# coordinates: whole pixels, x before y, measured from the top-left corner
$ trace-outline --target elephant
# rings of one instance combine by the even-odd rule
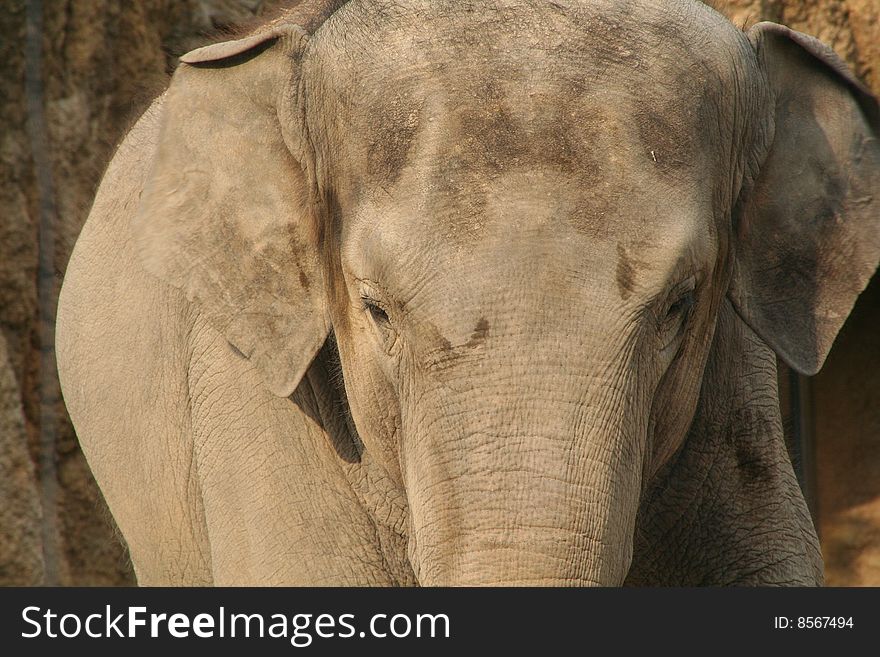
[[[697,0],[305,0],[248,33],[186,53],[167,87],[131,129],[109,164],[68,266],[59,301],[56,346],[64,398],[86,456],[128,549],[140,585],[586,586],[821,585],[824,570],[817,535],[786,450],[779,412],[776,356],[800,373],[815,374],[880,259],[880,111],[876,100],[834,53],[817,39],[765,21],[743,31]]]

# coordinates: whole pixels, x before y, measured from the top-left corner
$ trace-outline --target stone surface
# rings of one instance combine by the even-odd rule
[[[829,584],[841,586],[862,585],[880,586],[880,328],[880,276],[876,275],[840,334],[823,370],[811,381],[817,475],[819,532],[826,566],[826,578]]]
[[[19,387],[14,375],[4,337],[0,334],[0,501],[0,525],[5,540],[0,541],[0,582],[9,585],[36,585],[42,582],[44,569],[41,532],[42,528],[42,517],[39,491],[33,462],[28,451]]]

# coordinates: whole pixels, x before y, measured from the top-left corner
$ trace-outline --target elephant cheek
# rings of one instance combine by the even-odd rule
[[[403,483],[399,457],[399,431],[400,421],[399,400],[394,387],[380,367],[370,359],[371,353],[369,346],[365,347],[346,335],[340,333],[337,337],[337,345],[344,388],[344,407],[350,414],[360,440],[371,456],[397,486],[402,487]]]

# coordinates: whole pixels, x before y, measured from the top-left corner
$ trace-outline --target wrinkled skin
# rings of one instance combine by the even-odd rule
[[[815,372],[880,257],[880,158],[876,103],[819,42],[766,23],[743,33],[700,3],[668,0],[464,3],[372,0],[345,5],[307,2],[244,40],[210,46],[186,55],[168,90],[132,130],[110,166],[67,273],[59,308],[58,349],[64,396],[93,470],[128,545],[142,584],[819,584],[823,578],[815,531],[786,455],[778,411],[774,351],[801,372]]]

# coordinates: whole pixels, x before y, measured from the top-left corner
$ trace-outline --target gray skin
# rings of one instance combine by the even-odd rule
[[[140,584],[512,584],[577,585],[820,584],[823,569],[816,534],[786,453],[779,418],[774,351],[799,372],[814,373],[880,258],[880,157],[877,104],[825,45],[767,22],[743,32],[700,3],[681,0],[494,2],[365,0],[346,4],[306,2],[244,39],[210,46],[184,56],[169,88],[130,132],[111,164],[69,266],[60,301],[56,347],[65,399],[92,469],[129,547]]]

